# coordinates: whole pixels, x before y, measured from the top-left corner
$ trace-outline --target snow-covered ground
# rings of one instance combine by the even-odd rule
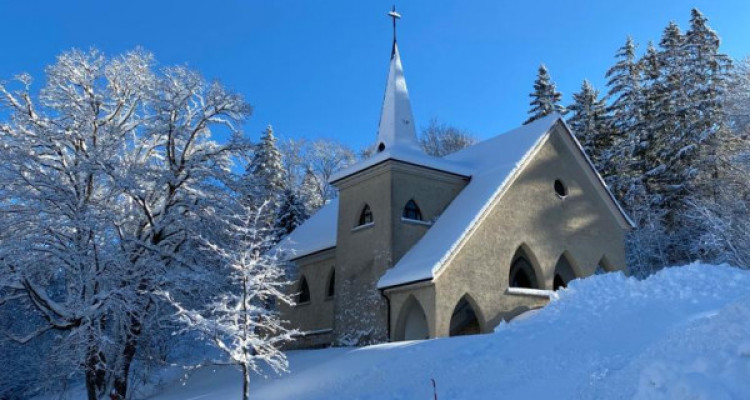
[[[438,399],[534,399],[541,398],[570,399],[750,399],[750,272],[722,266],[691,265],[664,270],[643,281],[625,277],[621,274],[608,274],[575,281],[545,308],[501,326],[492,334],[380,345],[354,349],[333,349],[290,352],[291,373],[282,377],[255,379],[252,396],[257,399],[433,399],[432,378],[436,381]],[[240,375],[229,368],[207,368],[192,375],[184,385],[176,382],[165,386],[151,400],[239,399]]]

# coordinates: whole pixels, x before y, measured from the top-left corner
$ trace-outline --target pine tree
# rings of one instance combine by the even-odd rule
[[[276,144],[273,128],[269,125],[263,133],[260,142],[256,147],[252,162],[248,165],[245,176],[246,193],[249,198],[249,204],[257,208],[264,204],[268,215],[266,222],[270,225],[274,225],[277,219],[276,215],[280,207],[285,189],[284,171],[280,153]]]
[[[321,194],[320,185],[318,179],[314,173],[310,168],[307,168],[300,188],[300,194],[301,200],[305,206],[306,211],[308,215],[314,214],[324,204],[324,200]]]
[[[685,34],[684,50],[686,57],[686,69],[684,83],[691,105],[687,123],[687,128],[694,142],[701,144],[698,152],[695,156],[699,161],[694,190],[707,191],[706,196],[714,196],[718,190],[716,184],[720,182],[721,171],[728,168],[725,150],[732,147],[730,142],[736,139],[729,134],[724,122],[725,111],[723,106],[729,75],[730,61],[727,56],[719,52],[720,38],[707,24],[707,19],[696,9],[692,9],[691,28]]]
[[[639,185],[640,174],[638,170],[634,158],[638,144],[642,135],[639,128],[643,120],[640,104],[643,93],[640,80],[640,68],[636,56],[636,45],[629,35],[624,45],[618,49],[615,55],[617,62],[606,72],[607,84],[609,88],[607,97],[612,98],[612,103],[608,109],[610,121],[609,126],[611,138],[610,142],[609,167],[611,171],[617,171],[606,179],[620,199],[632,197]]]
[[[304,222],[309,216],[307,209],[302,199],[297,194],[294,189],[287,188],[283,194],[281,203],[277,213],[278,217],[276,224],[279,234],[279,238],[282,238],[290,233]]]
[[[528,113],[530,116],[523,124],[527,124],[548,115],[555,113],[563,114],[566,112],[564,107],[559,104],[561,99],[561,93],[556,90],[556,85],[552,82],[545,65],[541,64],[539,68],[537,77],[534,84],[534,92],[529,95],[533,100],[529,103],[532,107]]]
[[[687,93],[691,100],[693,117],[689,128],[699,140],[706,140],[721,128],[723,116],[722,103],[721,99],[725,95],[730,61],[726,55],[719,53],[720,38],[707,24],[707,18],[696,9],[692,9],[691,14],[691,27],[686,33],[684,42],[685,64],[686,75],[684,81]]]
[[[641,119],[639,101],[641,95],[640,76],[640,69],[636,57],[636,45],[629,35],[625,43],[617,52],[615,56],[618,60],[615,65],[606,72],[607,84],[609,88],[608,97],[613,99],[609,110],[613,116],[613,128],[617,130],[620,135],[631,132]]]
[[[612,138],[608,129],[605,100],[599,98],[599,91],[594,88],[588,80],[584,80],[580,92],[573,94],[574,103],[568,107],[568,111],[572,113],[567,122],[571,128],[600,173],[609,175],[609,156],[611,152]]]

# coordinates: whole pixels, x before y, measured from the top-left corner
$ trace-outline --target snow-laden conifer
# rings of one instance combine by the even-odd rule
[[[561,99],[561,93],[556,90],[556,85],[552,81],[545,65],[541,64],[538,70],[537,78],[534,83],[534,90],[530,95],[532,101],[530,102],[531,108],[528,113],[530,116],[523,124],[527,124],[545,116],[555,113],[565,114],[565,108],[559,104]]]
[[[599,91],[594,88],[587,79],[582,84],[580,92],[573,94],[573,103],[567,108],[569,112],[568,124],[580,142],[600,173],[607,175],[611,174],[609,162],[612,148],[612,136],[609,130],[605,100],[599,98]]]

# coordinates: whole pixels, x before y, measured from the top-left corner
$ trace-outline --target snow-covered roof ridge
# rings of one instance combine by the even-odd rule
[[[337,238],[338,206],[339,202],[337,198],[330,201],[326,204],[312,216],[279,243],[277,249],[284,253],[286,259],[295,259],[321,251],[336,246]]]
[[[514,174],[522,165],[524,160],[537,149],[542,140],[561,116],[557,114],[553,114],[476,144],[446,157],[447,161],[463,164],[472,170],[472,180],[456,197],[420,240],[402,257],[394,267],[388,270],[378,282],[378,287],[383,288],[430,279],[453,253],[463,238],[476,223],[495,197],[503,190]]]
[[[447,156],[446,160],[458,163],[472,169],[471,180],[446,209],[441,216],[417,243],[379,280],[378,287],[383,288],[424,280],[432,279],[459,248],[464,239],[478,223],[497,197],[502,194],[517,175],[542,145],[554,126],[560,122],[595,176],[601,189],[606,193],[605,197],[612,203],[627,225],[634,226],[632,221],[619,204],[590,160],[561,115],[555,113]]]
[[[399,147],[387,149],[374,155],[351,166],[341,170],[332,175],[329,182],[333,183],[359,172],[388,160],[395,160],[432,169],[468,177],[472,174],[473,169],[463,163],[428,155],[421,151],[409,148]]]

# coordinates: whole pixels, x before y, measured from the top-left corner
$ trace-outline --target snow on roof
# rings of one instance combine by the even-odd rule
[[[399,51],[396,43],[394,40],[385,94],[381,113],[381,117],[378,130],[378,145],[383,145],[385,149],[397,147],[409,148],[419,150],[420,148],[417,138],[412,111]]]
[[[278,244],[277,248],[283,252],[288,253],[286,259],[294,259],[336,246],[338,211],[338,198],[330,201],[319,210],[311,217]]]
[[[473,173],[469,183],[450,204],[427,232],[398,262],[395,266],[387,271],[378,283],[378,288],[383,288],[416,281],[431,279],[444,262],[453,252],[460,240],[475,223],[524,160],[535,150],[550,129],[560,118],[558,114],[553,114],[445,157],[446,161],[456,162],[472,169]]]
[[[390,159],[404,162],[463,176],[468,176],[472,174],[473,169],[462,163],[428,155],[421,151],[409,148],[399,147],[387,149],[338,172],[332,175],[330,182],[333,183],[370,167]]]

